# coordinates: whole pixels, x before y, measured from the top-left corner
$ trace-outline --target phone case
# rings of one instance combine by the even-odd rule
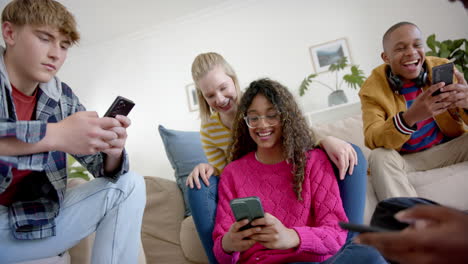
[[[250,224],[253,220],[264,217],[264,211],[260,199],[256,196],[250,196],[252,197],[238,198],[231,200],[230,205],[234,215],[236,221],[240,221],[244,219],[249,219],[249,224],[246,225],[240,228],[240,230],[244,230],[252,227]]]
[[[453,83],[454,65],[453,63],[446,63],[448,64],[439,65],[432,68],[432,83],[435,84],[440,82],[444,82],[446,84],[444,85],[449,85]]]
[[[122,115],[127,116],[135,104],[134,102],[126,98],[121,96],[117,96],[117,97],[112,104],[105,114],[104,116],[107,117],[114,117],[117,115]]]

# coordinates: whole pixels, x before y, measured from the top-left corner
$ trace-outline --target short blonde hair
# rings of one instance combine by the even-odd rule
[[[80,38],[79,32],[77,30],[77,25],[74,16],[59,2],[52,0],[13,0],[5,7],[2,13],[2,23],[7,22],[20,26],[28,25],[41,26],[52,26],[57,28],[59,32],[69,38],[72,44],[76,44]]]
[[[237,105],[240,101],[241,94],[240,87],[237,76],[234,70],[224,58],[220,54],[213,52],[209,52],[200,54],[195,58],[192,64],[192,77],[196,87],[198,102],[199,100],[199,107],[200,117],[202,122],[206,122],[210,117],[212,113],[212,110],[209,105],[206,101],[204,97],[198,84],[199,80],[203,78],[207,73],[217,66],[219,66],[224,70],[225,74],[229,76],[233,81],[236,89],[237,97],[236,103]]]

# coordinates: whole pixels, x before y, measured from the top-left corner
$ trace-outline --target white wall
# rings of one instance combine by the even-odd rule
[[[192,60],[200,52],[215,51],[223,54],[236,70],[240,78],[242,87],[246,87],[250,81],[260,77],[271,77],[286,85],[296,94],[301,80],[313,70],[308,48],[314,45],[347,36],[353,62],[360,65],[367,75],[376,66],[380,64],[381,36],[389,26],[402,20],[415,22],[426,35],[436,33],[439,39],[454,38],[468,38],[468,16],[460,3],[453,4],[445,0],[352,0],[298,0],[290,1],[274,0],[243,1],[231,1],[164,24],[146,28],[136,29],[134,34],[91,46],[74,47],[59,76],[71,86],[88,108],[103,114],[116,95],[123,95],[135,101],[136,106],[130,116],[133,123],[129,130],[127,146],[131,159],[131,168],[144,175],[152,175],[173,179],[173,172],[166,157],[157,128],[159,124],[177,130],[199,130],[199,120],[196,112],[189,112],[184,87],[191,82],[190,68]],[[325,88],[313,88],[304,97],[298,98],[305,111],[310,111],[326,107],[329,90]],[[344,88],[352,102],[358,100],[356,91]],[[330,81],[325,74],[320,80]]]

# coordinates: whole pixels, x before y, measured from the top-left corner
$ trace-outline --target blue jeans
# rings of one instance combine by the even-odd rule
[[[338,179],[338,183],[340,192],[341,200],[342,198],[343,207],[350,222],[359,224],[363,223],[364,212],[366,199],[367,173],[367,161],[364,156],[361,150],[357,145],[351,144],[357,154],[358,160],[358,165],[354,167],[353,175],[346,173],[344,180]],[[335,171],[335,175],[339,175],[336,167],[332,162]]]
[[[343,264],[354,263],[377,264],[387,264],[387,262],[379,252],[375,248],[368,246],[354,243],[352,239],[356,234],[352,232],[348,232],[348,238],[345,244],[341,247],[339,251],[331,257],[325,261],[321,262],[305,262],[289,263],[292,264]]]
[[[217,203],[218,199],[217,190],[219,179],[217,176],[210,176],[209,181],[210,185],[207,187],[204,182],[201,182],[201,189],[194,188],[192,189],[188,188],[188,198],[191,209],[192,216],[199,236],[208,258],[210,264],[218,263],[213,252],[214,242],[212,236],[213,228],[214,230]]]
[[[25,261],[56,256],[67,250],[92,233],[96,232],[95,241],[93,246],[92,263],[137,263],[141,240],[141,225],[146,199],[145,183],[142,176],[130,172],[121,176],[115,184],[103,178],[98,178],[67,190],[59,214],[55,219],[57,235],[52,237],[36,240],[18,240],[13,237],[9,224],[8,213],[8,208],[0,205],[0,263],[8,263]]]
[[[212,251],[214,244],[212,237],[212,232],[214,228],[217,202],[217,185],[220,178],[213,176],[209,178],[210,186],[208,187],[201,181],[201,189],[193,188],[188,190],[188,196],[194,222],[201,241],[207,254],[210,263],[217,263],[213,251]],[[350,222],[363,224],[363,219],[365,204],[367,176],[367,162],[362,152],[358,146],[351,144],[357,153],[358,161],[358,165],[354,167],[352,176],[347,173],[344,180],[338,180],[339,187],[344,209]],[[335,174],[338,175],[338,171],[334,165]]]

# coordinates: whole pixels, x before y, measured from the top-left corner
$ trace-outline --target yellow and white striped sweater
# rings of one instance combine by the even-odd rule
[[[227,160],[228,156],[227,149],[229,145],[232,141],[232,135],[230,129],[223,125],[220,119],[219,113],[217,111],[211,115],[209,120],[205,123],[202,123],[200,131],[201,139],[202,146],[209,163],[214,166],[217,170],[220,175],[222,171],[227,164]]]

